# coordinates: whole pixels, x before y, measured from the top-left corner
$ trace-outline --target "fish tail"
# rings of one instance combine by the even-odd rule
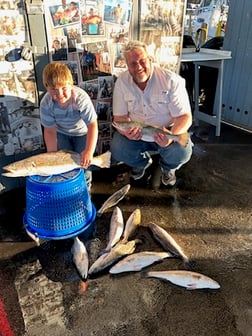
[[[111,247],[105,247],[107,248],[103,249],[99,252],[99,256],[104,255],[102,254],[109,253],[111,251]]]
[[[126,244],[128,242],[128,238],[127,237],[123,237],[119,242],[121,244]]]
[[[101,168],[110,168],[111,162],[111,153],[110,151],[106,151],[106,152],[100,155],[93,158],[92,165],[94,165]]]
[[[177,141],[181,146],[186,147],[189,141],[189,133],[188,132],[178,135],[178,139]]]
[[[195,261],[189,258],[190,257],[187,257],[183,258],[183,261],[185,268],[190,269],[194,267],[195,265]]]
[[[104,212],[102,208],[98,210],[96,214],[97,217],[101,217],[103,213]]]
[[[151,271],[144,270],[140,272],[140,276],[144,278],[151,277],[150,272]]]

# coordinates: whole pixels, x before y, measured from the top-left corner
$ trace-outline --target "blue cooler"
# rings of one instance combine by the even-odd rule
[[[91,234],[94,230],[94,220],[96,216],[96,210],[91,201],[89,192],[87,188],[85,176],[83,169],[77,169],[66,173],[58,175],[52,175],[48,177],[38,176],[31,176],[26,178],[26,211],[23,220],[26,230],[38,237],[46,239],[63,239],[73,237],[83,233]]]

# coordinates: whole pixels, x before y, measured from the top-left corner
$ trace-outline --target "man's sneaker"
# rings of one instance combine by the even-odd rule
[[[175,170],[171,170],[169,171],[163,171],[162,176],[162,183],[166,186],[174,186],[176,183],[176,179]]]
[[[148,168],[149,168],[152,163],[152,159],[150,156],[149,159],[145,167],[136,167],[132,169],[131,174],[131,178],[135,180],[138,180],[144,177],[145,173],[147,169]]]

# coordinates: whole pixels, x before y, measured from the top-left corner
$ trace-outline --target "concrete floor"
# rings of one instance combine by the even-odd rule
[[[252,135],[223,124],[220,138],[214,137],[214,127],[203,125],[193,131],[192,137],[195,144],[192,160],[178,172],[178,185],[174,188],[169,189],[162,187],[155,192],[151,185],[132,185],[128,195],[117,205],[121,208],[125,221],[135,209],[140,208],[142,215],[142,225],[134,234],[143,240],[136,251],[152,250],[161,251],[162,247],[154,241],[147,227],[149,223],[154,222],[165,228],[177,241],[194,262],[190,270],[208,275],[220,283],[221,288],[217,290],[190,290],[156,279],[146,279],[142,272],[122,274],[117,276],[108,275],[108,269],[87,281],[87,288],[83,285],[72,263],[72,256],[70,251],[73,241],[69,239],[57,241],[43,241],[41,246],[37,247],[24,230],[22,220],[25,209],[25,192],[23,188],[1,194],[0,200],[0,335],[5,336],[9,335],[28,336],[46,335],[61,336],[126,336],[130,335],[145,336],[206,336],[252,336],[252,267],[251,263],[252,243]],[[120,166],[94,173],[94,185],[92,189],[92,201],[97,209],[115,191],[128,182],[127,167]],[[92,264],[100,250],[106,246],[110,220],[113,208],[110,208],[94,222],[96,230],[92,239],[85,239]],[[185,269],[181,260],[173,258],[148,267],[148,270]]]

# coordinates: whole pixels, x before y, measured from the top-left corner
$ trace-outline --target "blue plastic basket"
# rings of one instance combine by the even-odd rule
[[[53,175],[49,177],[35,176],[26,177],[26,212],[23,219],[25,228],[29,231],[39,237],[47,239],[63,239],[75,236],[87,230],[91,231],[95,228],[93,224],[96,214],[96,210],[94,206],[91,202],[83,169],[77,169],[70,172],[58,175]]]

